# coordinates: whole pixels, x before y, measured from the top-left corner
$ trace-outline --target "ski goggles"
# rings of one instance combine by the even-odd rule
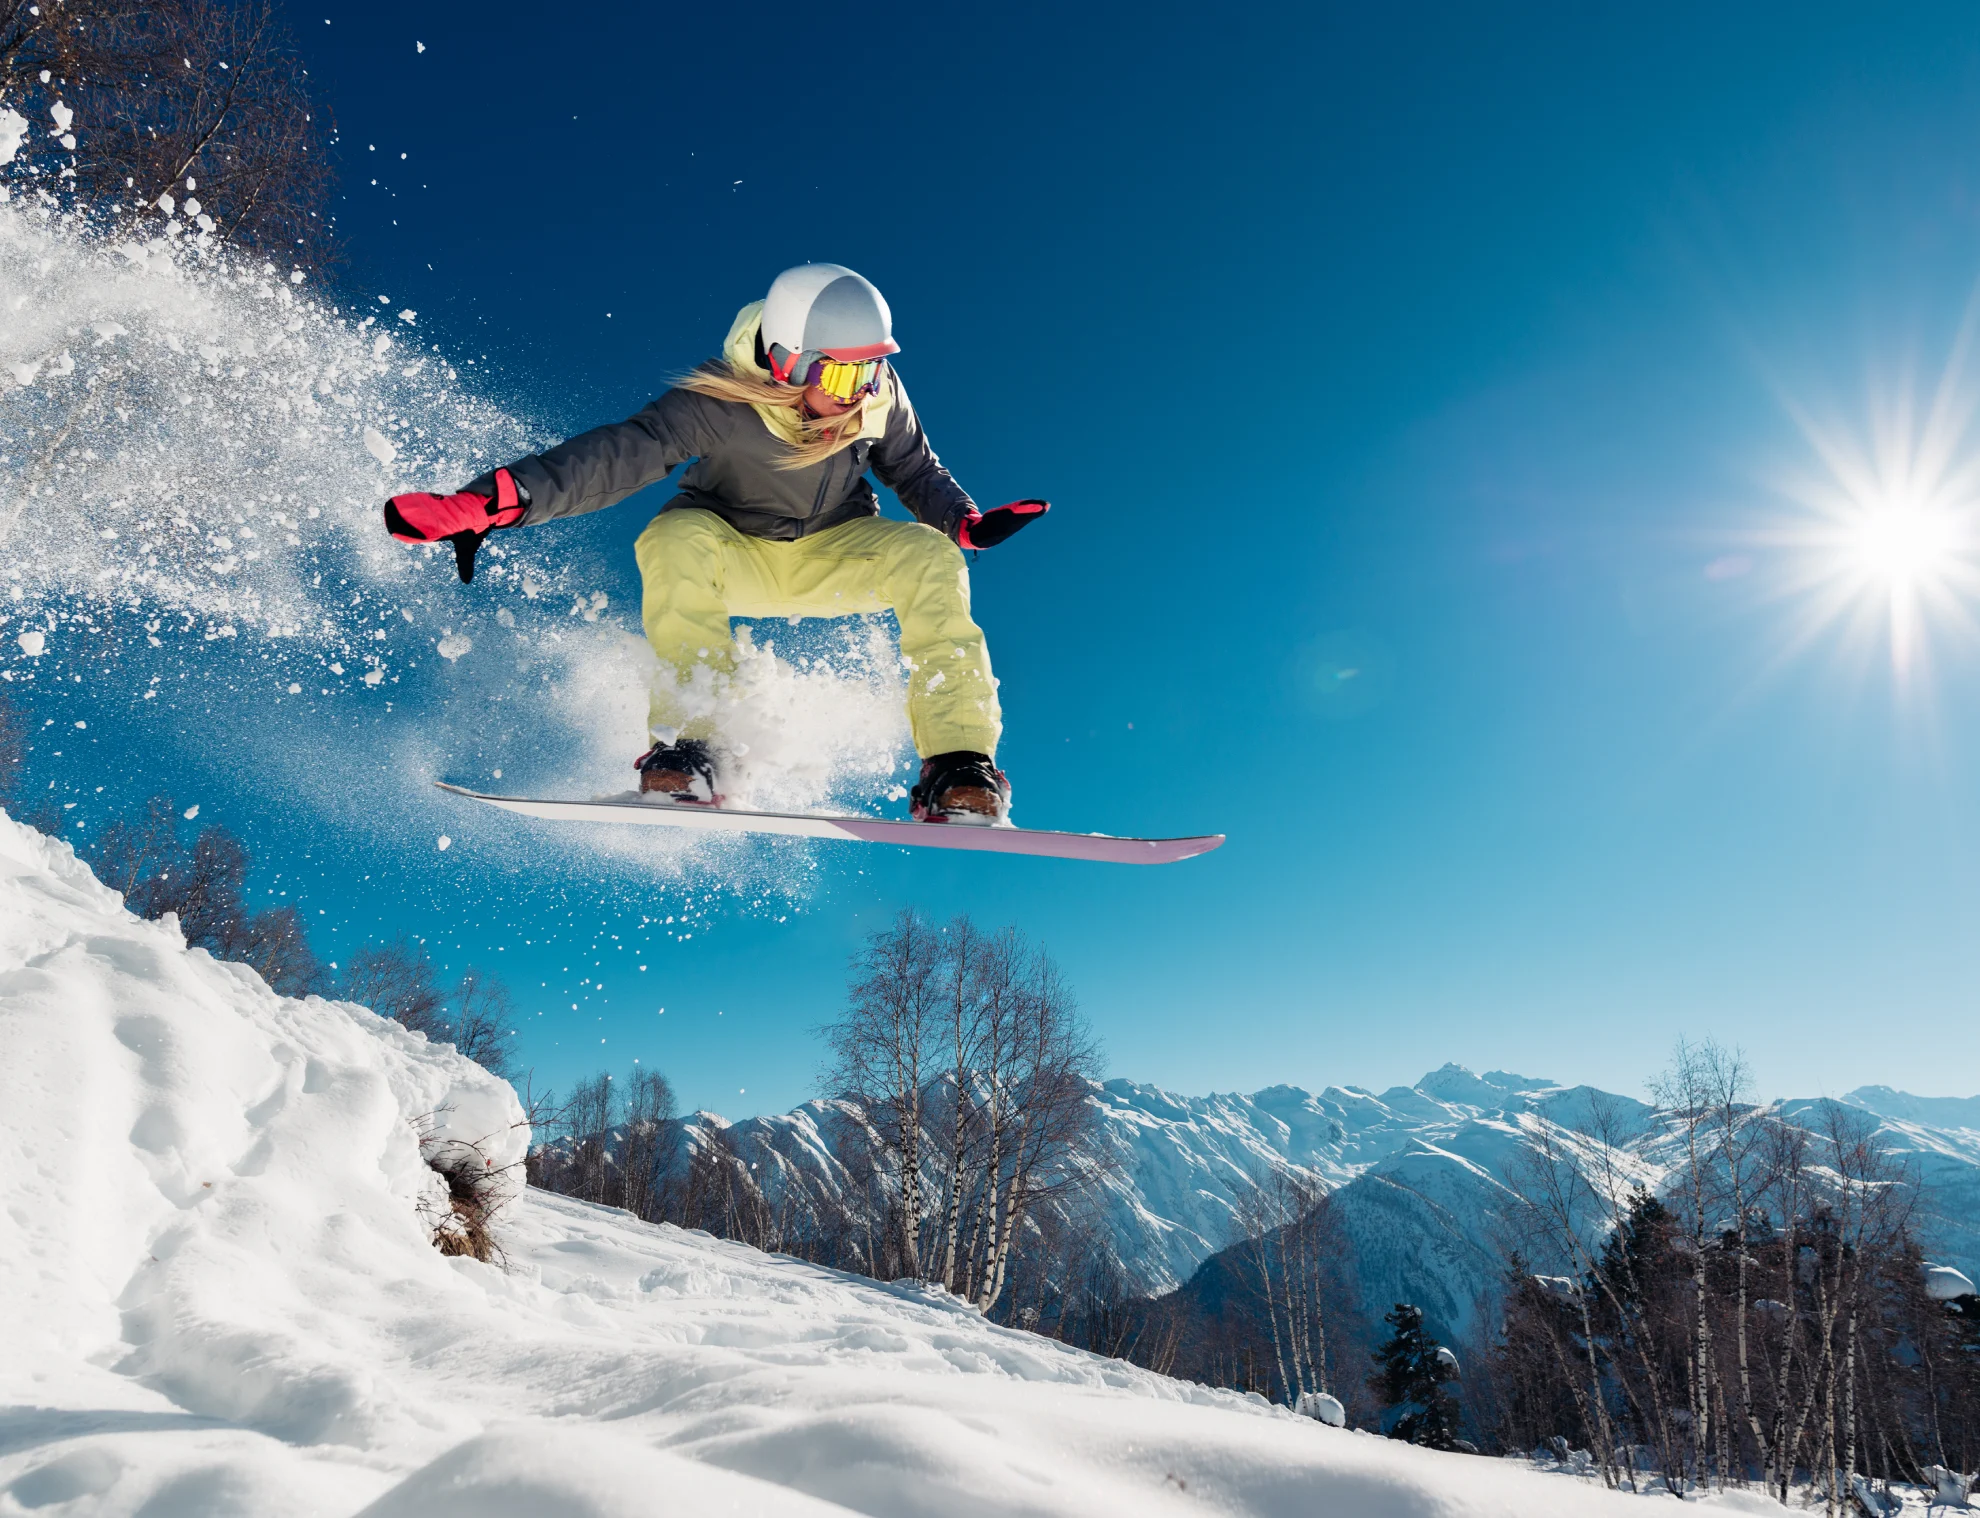
[[[842,402],[849,403],[878,389],[885,360],[878,358],[845,363],[814,351],[793,354],[773,344],[767,355],[773,377],[782,383],[808,389],[816,387]]]

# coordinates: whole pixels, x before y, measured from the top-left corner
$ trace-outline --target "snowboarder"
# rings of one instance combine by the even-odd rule
[[[452,542],[462,580],[472,579],[474,554],[490,532],[608,508],[693,458],[671,499],[636,540],[646,636],[679,685],[655,684],[649,723],[652,746],[636,761],[642,793],[673,803],[720,806],[726,757],[712,718],[685,711],[680,696],[701,669],[720,681],[735,667],[730,616],[839,616],[893,609],[911,672],[907,708],[922,773],[912,792],[912,815],[923,821],[997,823],[1008,817],[1010,787],[994,759],[1002,719],[983,635],[972,619],[964,550],[993,547],[1049,509],[1045,500],[1023,500],[983,513],[940,464],[888,356],[897,353],[888,305],[876,287],[849,268],[821,262],[787,270],[737,315],[721,352],[635,415],[485,474],[454,494],[393,496],[384,510],[388,531],[410,543]],[[913,523],[882,518],[868,469],[915,515]]]

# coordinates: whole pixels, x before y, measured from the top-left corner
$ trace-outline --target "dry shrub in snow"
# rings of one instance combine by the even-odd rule
[[[445,1185],[445,1201],[436,1195],[423,1200],[419,1209],[430,1225],[433,1245],[445,1256],[467,1256],[487,1264],[504,1262],[493,1228],[495,1219],[517,1192],[511,1166],[497,1166],[480,1143],[436,1136],[428,1119],[413,1124],[420,1137],[421,1153],[429,1167]]]

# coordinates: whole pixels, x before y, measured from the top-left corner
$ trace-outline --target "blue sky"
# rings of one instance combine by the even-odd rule
[[[874,278],[894,306],[904,373],[943,459],[983,504],[1045,494],[1054,515],[975,565],[975,601],[1004,685],[1007,766],[1026,824],[1123,832],[1227,832],[1223,851],[1174,868],[1133,870],[820,846],[794,891],[636,878],[574,850],[407,852],[383,815],[367,826],[239,774],[207,802],[316,913],[326,956],[383,926],[427,933],[451,963],[494,962],[521,991],[523,1059],[548,1083],[639,1058],[670,1071],[687,1100],[736,1115],[811,1095],[818,1045],[858,939],[903,904],[1025,926],[1060,957],[1120,1073],[1186,1090],[1408,1081],[1447,1059],[1635,1090],[1681,1035],[1744,1045],[1770,1092],[1839,1092],[1866,1082],[1970,1095],[1980,1063],[1976,648],[1943,616],[1902,679],[1882,631],[1878,582],[1826,624],[1801,580],[1851,564],[1795,545],[1815,519],[1789,483],[1825,477],[1811,434],[1862,447],[1908,383],[1930,396],[1980,276],[1980,38],[1956,6],[1661,9],[1262,7],[712,7],[336,4],[290,12],[342,134],[349,291],[390,291],[449,351],[488,355],[488,393],[549,439],[631,412],[718,344],[735,309],[791,262],[835,259]],[[120,785],[198,790],[213,732],[165,730],[136,703],[100,716],[93,750],[133,754]],[[630,544],[665,490],[552,532],[615,565],[614,602],[634,600]],[[79,795],[103,780],[71,754],[35,761]],[[696,924],[687,941],[640,924],[662,912]]]

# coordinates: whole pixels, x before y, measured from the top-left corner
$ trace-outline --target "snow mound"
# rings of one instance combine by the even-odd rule
[[[187,948],[174,923],[136,920],[63,844],[0,818],[0,1077],[0,1159],[12,1227],[0,1233],[14,1363],[108,1365],[193,1414],[262,1425],[288,1439],[366,1444],[409,1411],[364,1368],[378,1351],[368,1306],[381,1290],[428,1291],[452,1279],[421,1218],[446,1208],[444,1187],[421,1157],[421,1136],[479,1144],[496,1166],[514,1162],[528,1141],[514,1092],[465,1059],[357,1006],[278,998],[250,971]]]
[[[1571,1516],[1619,1510],[1628,1499],[1515,1462],[1424,1453],[995,1326],[938,1289],[881,1285],[550,1195],[525,1193],[498,1224],[504,1265],[440,1256],[421,1210],[436,1198],[419,1135],[478,1144],[496,1165],[515,1159],[527,1139],[512,1091],[458,1056],[351,1005],[277,998],[251,973],[187,949],[172,924],[139,922],[58,843],[0,817],[0,1289],[10,1319],[0,1381],[0,1513],[373,1515],[724,1514],[1149,1513]]]
[[[1951,1301],[1975,1294],[1974,1282],[1962,1272],[1949,1266],[1927,1264],[1924,1268],[1924,1277],[1927,1296],[1936,1301]]]

